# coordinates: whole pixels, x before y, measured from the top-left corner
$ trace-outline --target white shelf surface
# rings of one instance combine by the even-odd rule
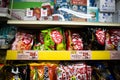
[[[54,25],[59,26],[105,26],[106,28],[106,26],[110,27],[108,26],[112,27],[117,26],[115,27],[120,27],[120,23],[107,23],[93,22],[82,22],[68,21],[30,21],[16,20],[8,20],[8,24],[10,24],[22,26],[24,26],[28,27],[26,26],[30,27],[34,25],[35,26],[45,25],[48,26]]]

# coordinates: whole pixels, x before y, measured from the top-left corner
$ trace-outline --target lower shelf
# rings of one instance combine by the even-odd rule
[[[6,60],[119,60],[120,58],[120,51],[86,51],[88,50],[82,51],[43,51],[27,50],[22,51],[12,50],[8,50],[7,53]]]

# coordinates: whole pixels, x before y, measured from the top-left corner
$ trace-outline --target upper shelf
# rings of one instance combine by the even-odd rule
[[[6,21],[12,17],[8,14],[6,13],[5,13],[0,13],[0,21]]]
[[[30,21],[16,20],[8,20],[8,22],[6,23],[19,26],[24,27],[37,27],[44,26],[48,26],[52,25],[50,26],[54,25],[59,26],[63,26],[68,27],[66,26],[70,27],[68,26],[75,26],[73,27],[80,26],[106,26],[115,27],[113,26],[118,27],[120,27],[120,23],[107,23],[93,22],[82,22],[68,21]]]

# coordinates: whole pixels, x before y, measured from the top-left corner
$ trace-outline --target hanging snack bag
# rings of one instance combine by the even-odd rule
[[[66,36],[67,50],[83,50],[83,43],[80,33],[75,31],[70,30],[66,30],[65,34]]]
[[[29,76],[30,78],[29,72],[30,74],[29,70],[30,72],[29,67],[28,65],[20,65],[18,66],[5,66],[4,69],[5,74],[6,72],[6,76],[5,80],[30,80],[30,79]]]
[[[12,45],[12,50],[30,50],[33,44],[33,35],[30,34],[25,32],[17,32],[15,36],[15,40]]]
[[[65,42],[64,38],[63,31],[61,28],[53,28],[44,30],[41,31],[43,36],[44,36],[44,44],[45,50],[65,50]]]

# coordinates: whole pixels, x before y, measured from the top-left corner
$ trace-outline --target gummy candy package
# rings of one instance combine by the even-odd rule
[[[30,71],[29,66],[27,65],[13,65],[15,66],[10,65],[9,66],[5,66],[4,69],[5,74],[6,72],[6,76],[5,80],[30,80],[30,77],[29,79],[30,75],[30,73],[29,75]]]
[[[67,45],[66,43],[67,50],[83,50],[83,44],[82,35],[81,37],[80,32],[72,30],[66,30],[65,32],[66,40]]]
[[[12,50],[30,50],[33,44],[33,35],[26,32],[17,32],[15,36],[15,40],[12,45]]]
[[[30,71],[31,69],[30,74],[30,80],[57,80],[56,77],[56,67],[58,67],[54,64],[43,64],[37,63],[33,63],[31,64],[30,65]]]
[[[44,37],[44,46],[45,50],[65,50],[66,49],[65,44],[64,34],[62,29],[60,28],[53,28],[49,29],[43,30],[41,32]]]

